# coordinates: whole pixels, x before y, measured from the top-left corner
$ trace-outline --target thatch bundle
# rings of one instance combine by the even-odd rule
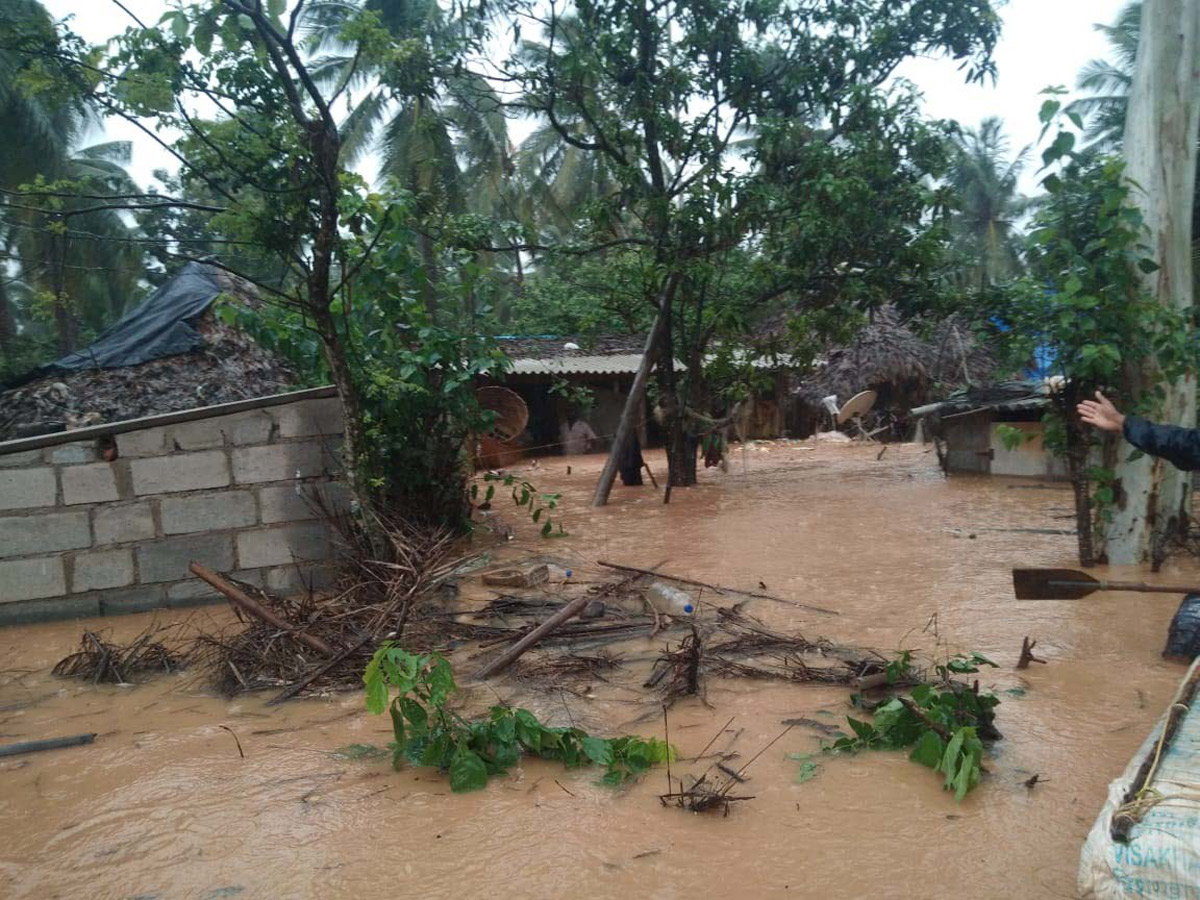
[[[848,345],[830,350],[818,365],[815,372],[801,383],[798,394],[801,399],[817,407],[824,396],[835,395],[842,401],[864,390],[891,387],[896,392],[910,393],[927,390],[931,381],[929,369],[930,347],[903,323],[893,307],[884,307],[873,314],[870,322],[862,328]]]
[[[895,308],[888,306],[875,312],[870,320],[847,345],[829,350],[810,375],[801,382],[795,393],[802,419],[807,419],[808,430],[819,425],[827,415],[823,411],[822,398],[833,395],[842,403],[861,391],[874,390],[879,394],[875,409],[879,413],[893,413],[898,421],[904,419],[909,409],[927,403],[956,389],[988,382],[994,377],[997,365],[984,341],[959,317],[953,316],[937,321],[923,336],[916,323],[903,320]]]

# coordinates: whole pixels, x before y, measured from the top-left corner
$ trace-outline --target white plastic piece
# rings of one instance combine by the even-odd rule
[[[646,590],[646,599],[659,613],[675,616],[689,615],[694,612],[694,605],[692,597],[687,592],[661,582],[655,581]]]

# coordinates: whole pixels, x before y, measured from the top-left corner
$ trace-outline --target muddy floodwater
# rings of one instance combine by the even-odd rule
[[[624,790],[599,786],[596,772],[529,761],[476,794],[452,795],[444,778],[429,770],[392,771],[388,759],[349,759],[335,751],[350,744],[387,745],[389,723],[366,713],[357,694],[305,699],[269,709],[263,696],[229,701],[211,696],[187,672],[134,687],[93,686],[52,677],[49,668],[77,645],[82,629],[77,621],[0,630],[0,743],[87,732],[98,732],[95,745],[0,760],[0,898],[211,900],[218,898],[630,897],[995,898],[1073,897],[1079,849],[1106,791],[1163,710],[1184,670],[1159,658],[1177,597],[1112,593],[1072,602],[1013,601],[1011,566],[1073,564],[1069,491],[998,479],[944,478],[921,446],[880,446],[777,443],[734,451],[729,472],[708,471],[697,488],[676,491],[668,507],[653,488],[616,488],[609,508],[587,507],[600,458],[551,459],[520,473],[545,490],[562,490],[567,537],[545,542],[507,501],[497,501],[488,526],[514,535],[494,552],[498,561],[541,552],[573,565],[578,579],[599,578],[598,558],[748,588],[841,611],[836,617],[757,600],[746,609],[772,627],[891,653],[905,647],[933,656],[977,649],[1001,665],[979,677],[1002,698],[996,722],[1000,731],[981,786],[958,805],[932,772],[889,752],[819,759],[816,777],[800,783],[792,755],[818,749],[820,733],[796,727],[750,768],[743,793],[755,796],[722,818],[661,807],[662,770]],[[698,753],[727,720],[743,761],[782,731],[781,720],[798,717],[844,725],[848,688],[709,678],[706,699],[684,698],[670,712],[671,739],[684,757]],[[554,724],[576,723],[599,733],[662,734],[661,712],[639,683],[665,637],[623,644],[633,672],[590,690],[550,691],[505,677],[468,691],[468,702],[524,704]],[[87,623],[118,639],[139,633],[152,619],[148,614]],[[1017,672],[1013,667],[1026,634],[1049,664]],[[182,616],[228,622],[227,610],[158,613],[159,622]],[[467,606],[490,595],[470,578],[461,591]],[[1189,560],[1156,577],[1164,579],[1198,574]]]

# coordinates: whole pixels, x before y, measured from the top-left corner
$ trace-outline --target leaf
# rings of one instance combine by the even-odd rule
[[[582,739],[581,744],[584,753],[592,763],[599,765],[608,765],[613,762],[614,755],[612,741],[588,736]]]
[[[851,717],[846,717],[851,728],[859,739],[866,741],[875,736],[875,730],[873,726],[869,724]]]
[[[166,22],[169,18],[172,33],[181,40],[186,38],[189,30],[189,23],[185,14],[179,11],[172,11],[165,14],[160,21]]]
[[[548,519],[544,524],[541,529],[541,533],[543,537],[547,537],[551,534],[552,530],[552,522]]]
[[[283,15],[286,9],[286,4],[287,0],[267,0],[267,9],[269,14],[273,17],[277,19]]]
[[[449,768],[449,778],[451,790],[457,793],[467,792],[481,789],[486,787],[488,779],[487,768],[482,758],[471,750],[460,750],[456,755]]]
[[[398,700],[393,702],[389,708],[390,715],[393,725],[394,736],[397,743],[403,743],[405,739],[405,724],[403,715],[398,705]]]
[[[516,736],[522,745],[534,752],[538,752],[542,749],[544,728],[532,713],[524,709],[519,709],[515,711],[514,717]]]
[[[400,699],[400,707],[405,719],[418,731],[423,732],[427,729],[428,715],[425,709],[414,699],[410,697],[405,697]]]
[[[382,713],[387,705],[388,695],[388,688],[379,669],[378,654],[368,665],[364,678],[366,690],[366,704],[369,712],[377,715]]]
[[[936,770],[945,750],[945,742],[933,730],[926,730],[918,740],[911,753],[909,759],[920,764]]]
[[[812,780],[819,772],[819,767],[817,763],[809,761],[802,764],[797,771],[794,781],[799,784]]]

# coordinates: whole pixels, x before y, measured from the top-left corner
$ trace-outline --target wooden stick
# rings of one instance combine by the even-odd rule
[[[55,749],[85,745],[93,743],[96,736],[95,732],[65,737],[30,741],[0,746],[0,757],[12,756]]]
[[[585,595],[573,600],[552,616],[526,635],[494,661],[486,665],[476,674],[476,678],[482,680],[504,669],[541,640],[552,633],[583,610],[592,598]]]
[[[659,487],[651,469],[648,463],[643,462],[643,466],[645,469],[656,491]]]
[[[732,593],[748,597],[773,601],[831,615],[841,615],[837,611],[782,598],[775,596],[716,585],[682,577],[645,569],[602,561],[598,561],[598,565],[608,568],[643,575],[650,575],[671,581],[711,590],[719,594]]]
[[[189,567],[190,571],[219,591],[238,607],[253,616],[289,634],[304,645],[325,656],[334,656],[336,652],[329,644],[319,638],[294,629],[288,622],[203,565],[193,562]]]
[[[1032,662],[1047,664],[1046,660],[1034,656],[1033,651],[1037,643],[1036,639],[1031,640],[1028,636],[1024,637],[1019,659],[1016,665],[1016,669],[1027,669]]]

